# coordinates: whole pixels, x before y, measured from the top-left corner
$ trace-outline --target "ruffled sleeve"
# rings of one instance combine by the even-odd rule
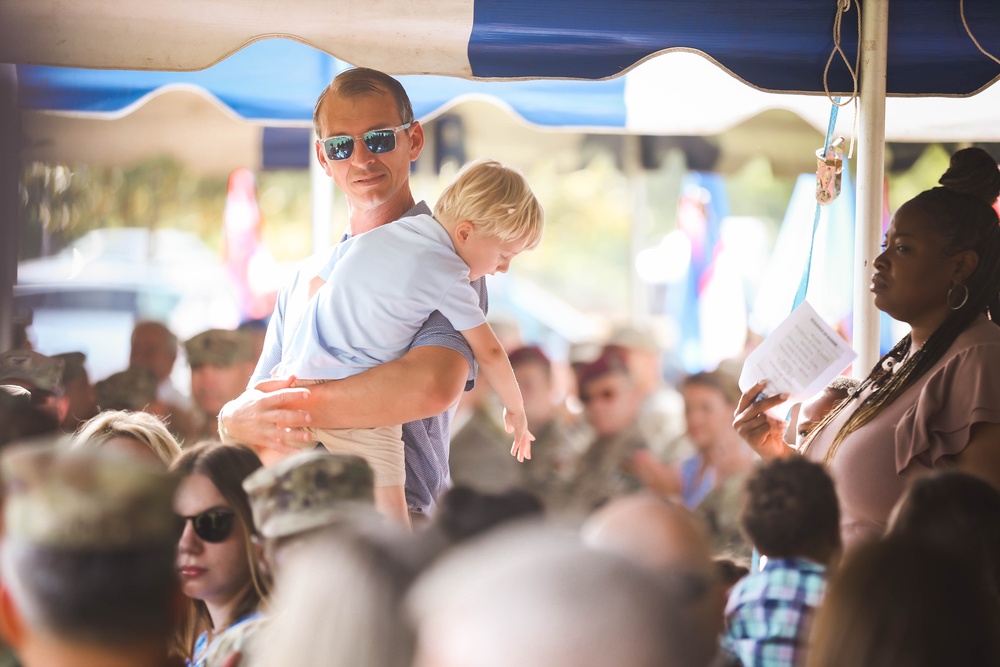
[[[906,410],[895,431],[895,448],[897,472],[901,474],[915,461],[924,466],[933,467],[941,458],[959,454],[968,444],[972,425],[978,423],[1000,423],[1000,345],[978,345],[961,351],[931,373],[913,406]]]

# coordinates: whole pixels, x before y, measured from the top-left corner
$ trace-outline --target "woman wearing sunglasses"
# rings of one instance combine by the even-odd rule
[[[177,565],[183,593],[193,602],[187,619],[179,633],[179,652],[186,658],[188,667],[202,667],[213,641],[222,633],[254,619],[261,601],[266,594],[266,585],[259,571],[251,536],[256,533],[248,500],[241,482],[262,464],[253,450],[240,445],[224,445],[215,441],[204,441],[187,450],[173,463],[172,470],[181,478],[174,502],[175,511],[183,520],[184,524],[178,546]]]

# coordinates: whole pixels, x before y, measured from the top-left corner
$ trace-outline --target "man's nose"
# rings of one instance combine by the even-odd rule
[[[354,149],[351,158],[352,163],[359,166],[365,165],[371,163],[374,159],[374,155],[367,147],[363,141],[355,140],[354,145]]]

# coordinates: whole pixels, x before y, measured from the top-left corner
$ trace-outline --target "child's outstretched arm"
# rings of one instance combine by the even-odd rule
[[[488,322],[471,329],[460,331],[470,345],[481,371],[500,398],[505,407],[504,420],[506,431],[514,434],[515,439],[510,453],[522,462],[531,458],[530,444],[535,438],[528,429],[522,397],[507,355]]]

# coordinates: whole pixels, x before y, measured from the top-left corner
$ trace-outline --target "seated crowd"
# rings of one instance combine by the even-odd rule
[[[252,447],[222,443],[211,427],[221,407],[244,389],[254,349],[239,331],[213,330],[184,344],[192,373],[191,400],[143,361],[91,386],[80,354],[47,357],[27,349],[0,354],[0,466],[5,504],[0,559],[0,625],[10,665],[105,665],[459,667],[586,665],[673,666],[1000,665],[1000,489],[960,469],[937,470],[911,478],[882,536],[844,549],[837,489],[825,466],[799,456],[760,460],[732,426],[741,398],[732,364],[683,378],[676,389],[665,382],[645,382],[631,369],[632,354],[663,367],[650,332],[625,331],[561,369],[541,348],[513,341],[510,358],[536,439],[527,462],[493,456],[510,441],[485,382],[463,400],[451,437],[454,486],[440,497],[429,523],[406,528],[376,511],[372,468],[361,457],[309,448],[265,467]],[[785,438],[800,442],[839,404],[857,392],[858,382],[841,377],[801,407]],[[137,325],[132,345],[174,363],[177,349],[154,352],[144,335],[178,346],[162,325]]]

